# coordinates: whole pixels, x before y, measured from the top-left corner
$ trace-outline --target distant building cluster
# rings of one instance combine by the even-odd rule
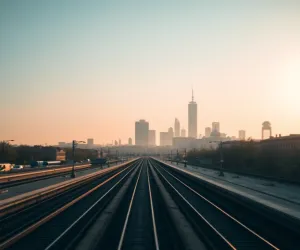
[[[242,129],[238,131],[237,136],[229,136],[225,133],[221,131],[221,124],[217,121],[212,121],[211,126],[205,127],[204,134],[197,134],[198,130],[197,129],[198,124],[197,119],[197,104],[194,100],[194,94],[192,91],[192,99],[188,104],[188,131],[186,131],[180,123],[179,119],[175,117],[174,128],[170,126],[167,131],[158,132],[159,138],[158,143],[161,148],[187,149],[188,150],[193,148],[202,149],[207,149],[219,147],[220,142],[225,142],[224,146],[237,145],[244,142],[253,141],[249,136],[248,140],[246,136],[246,131]],[[157,146],[156,134],[156,130],[149,129],[149,122],[144,119],[135,122],[135,142],[133,146],[133,138],[128,138],[128,144],[122,145],[121,139],[116,140],[112,140],[112,143],[105,146],[123,148],[127,146],[134,147],[145,148],[149,149]],[[300,135],[292,135],[283,137],[279,135],[275,137],[272,136],[272,127],[269,121],[262,122],[262,140],[260,145],[276,145],[276,147],[287,148],[292,148],[298,146]],[[102,145],[96,145],[93,138],[88,138],[86,144],[80,144],[78,147],[92,149],[98,149],[96,148]],[[62,148],[71,147],[73,143],[59,142],[58,146]]]
[[[196,149],[216,149],[222,141],[223,147],[229,147],[251,143],[256,146],[262,148],[270,148],[284,150],[300,148],[300,134],[292,134],[288,136],[281,136],[281,133],[272,137],[272,128],[270,122],[263,122],[262,127],[262,140],[254,140],[250,138],[247,139],[245,130],[238,130],[238,138],[227,136],[226,133],[221,132],[221,126],[220,122],[213,121],[210,127],[205,127],[204,136],[200,135],[198,138],[189,136],[187,138],[185,129],[180,129],[180,122],[176,117],[174,124],[174,130],[171,126],[167,131],[159,132],[159,147],[157,147],[156,138],[156,130],[149,130],[149,123],[145,120],[140,120],[135,123],[135,144],[134,146],[132,138],[128,138],[128,145],[122,145],[121,140],[112,141],[112,144],[106,145],[106,147],[119,153],[143,154],[146,152],[150,154],[157,153],[170,153],[170,150],[174,149],[179,150],[182,154],[185,150]],[[83,148],[89,148],[93,146],[95,150],[100,145],[95,145],[93,138],[87,139],[87,144],[80,144],[79,146]],[[60,148],[71,147],[72,143],[60,142],[58,144]],[[64,159],[65,155],[64,151],[57,151],[57,159]],[[266,135],[269,138],[265,139]],[[107,148],[107,155],[109,151]]]
[[[87,140],[87,144],[88,148],[92,148],[94,145],[94,139],[92,138],[88,138]]]
[[[172,142],[174,135],[173,130],[174,129],[170,127],[167,132],[160,132],[160,146],[172,146]]]
[[[92,149],[98,146],[100,146],[95,144],[94,143],[94,139],[92,138],[88,138],[86,141],[86,143],[82,142],[84,143],[80,143],[76,146],[79,148]],[[58,142],[58,146],[62,148],[68,148],[72,147],[72,141],[68,142]]]
[[[156,131],[154,130],[149,130],[148,133],[148,145],[151,146],[156,146]]]
[[[175,137],[179,137],[180,135],[180,123],[178,119],[176,117],[175,120],[174,127],[175,133]]]
[[[163,131],[159,133],[159,145],[163,147],[167,146],[177,148],[207,148],[216,147],[220,141],[233,140],[237,137],[228,137],[226,133],[222,133],[220,127],[220,122],[212,122],[211,127],[206,127],[203,135],[198,133],[197,103],[194,100],[194,93],[192,90],[192,100],[188,104],[188,137],[185,129],[181,127],[179,119],[175,117],[174,126],[174,130],[171,126],[167,131]],[[140,146],[144,146],[151,147],[156,146],[156,130],[149,130],[149,123],[145,120],[140,120],[135,123],[135,145]],[[239,140],[246,140],[246,131],[241,129],[238,133]]]
[[[135,145],[140,146],[148,146],[149,134],[149,123],[144,120],[140,120],[135,123]]]
[[[239,136],[238,134],[239,140],[243,140],[242,141],[246,140],[246,131],[244,130],[239,130]]]
[[[282,136],[279,134],[274,137],[272,136],[267,139],[259,140],[250,140],[244,141],[240,140],[232,141],[227,141],[223,143],[223,147],[228,148],[229,148],[233,146],[240,146],[245,144],[246,143],[250,143],[256,147],[258,147],[262,149],[275,149],[283,151],[286,150],[300,149],[300,134],[291,134],[287,136]]]
[[[209,137],[210,136],[212,131],[211,128],[212,127],[206,127],[205,130],[205,137]]]
[[[186,130],[185,129],[181,129],[181,137],[186,137]]]

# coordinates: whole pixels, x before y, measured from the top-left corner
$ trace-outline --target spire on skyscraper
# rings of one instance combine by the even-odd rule
[[[192,90],[192,103],[194,100],[193,87]]]
[[[193,138],[197,138],[198,137],[197,132],[197,104],[194,100],[194,95],[193,86],[192,88],[192,100],[188,105],[188,136]]]

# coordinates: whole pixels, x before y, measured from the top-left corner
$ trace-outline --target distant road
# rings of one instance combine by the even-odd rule
[[[21,171],[9,174],[6,174],[0,175],[0,190],[2,190],[8,187],[10,187],[27,183],[38,180],[44,179],[51,178],[55,176],[59,176],[63,175],[68,172],[71,172],[72,168],[72,165],[62,165],[64,166],[52,167],[47,167],[40,169],[36,170],[35,167],[33,170],[27,171]],[[90,165],[90,163],[86,163],[86,164],[77,165],[76,164],[75,169],[79,170],[80,169],[91,168],[95,167]],[[113,161],[109,163],[112,164],[119,162],[117,161]],[[3,192],[1,191],[0,191],[1,194]]]
[[[67,180],[70,179],[70,175],[71,167],[68,167],[68,172],[65,172],[58,176],[51,177],[51,175],[49,178],[45,179],[38,180],[14,186],[0,189],[0,200],[8,198],[38,189],[62,182]],[[75,168],[76,173],[76,177],[78,177],[86,175],[100,170],[100,167],[84,167],[86,168],[77,169]],[[106,168],[108,166],[106,166],[102,168]],[[75,166],[78,167],[80,166]]]

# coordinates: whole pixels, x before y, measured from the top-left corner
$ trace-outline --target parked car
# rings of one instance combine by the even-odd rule
[[[61,161],[34,161],[30,163],[31,167],[44,167],[57,165],[61,165]]]
[[[14,170],[19,170],[24,169],[24,166],[22,165],[15,165],[11,168]]]
[[[96,158],[98,159],[94,159],[90,161],[91,165],[100,165],[100,166],[104,165],[107,161],[107,159],[105,158]]]
[[[12,167],[12,164],[10,163],[0,163],[0,172],[3,172],[10,171]]]

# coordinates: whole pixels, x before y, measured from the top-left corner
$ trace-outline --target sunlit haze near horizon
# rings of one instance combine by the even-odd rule
[[[60,141],[83,140],[94,138],[96,144],[110,143],[120,138],[125,144],[130,136],[134,139],[134,122],[143,118],[150,123],[150,129],[155,129],[159,145],[159,133],[173,127],[175,118],[179,119],[182,128],[188,129],[188,103],[191,99],[193,87],[198,109],[198,134],[204,134],[204,129],[214,121],[221,122],[221,131],[231,136],[237,136],[240,129],[246,130],[247,137],[260,138],[262,121],[271,121],[274,134],[300,133],[300,5],[300,1],[146,1],[0,1],[0,109],[1,115],[0,140],[14,139],[17,144],[56,144]]]

